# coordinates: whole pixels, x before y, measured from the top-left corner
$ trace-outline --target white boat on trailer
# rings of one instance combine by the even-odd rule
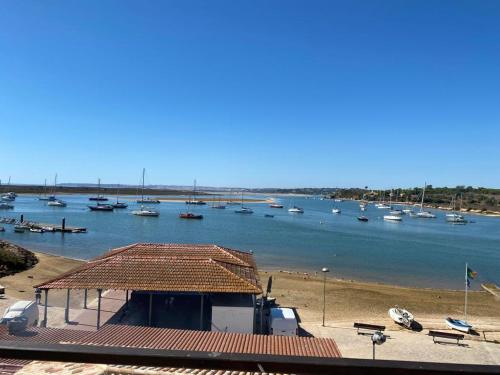
[[[412,325],[414,321],[414,317],[412,313],[405,309],[404,309],[397,306],[394,307],[389,309],[388,313],[391,318],[392,319],[398,324],[403,325],[408,328],[411,329]]]

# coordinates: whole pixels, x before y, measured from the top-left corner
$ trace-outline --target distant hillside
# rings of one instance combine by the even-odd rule
[[[54,187],[39,185],[4,185],[0,188],[2,192],[12,191],[17,193],[34,194],[87,194],[97,194],[100,190],[100,194],[111,196],[116,194],[123,195],[136,195],[140,194],[140,187],[136,186],[118,185],[102,187],[99,191],[97,185],[90,185],[90,184],[82,186],[76,185],[67,185],[63,184],[57,186],[55,190]],[[187,195],[192,194],[192,190],[181,190],[157,188],[149,186],[144,189],[144,195]]]
[[[28,269],[33,267],[38,261],[37,257],[30,251],[10,243],[6,241],[0,241],[0,278],[6,276],[14,274]]]
[[[430,184],[426,189],[424,200],[424,204],[436,207],[450,207],[453,199],[455,199],[457,209],[461,207],[465,209],[496,212],[500,211],[500,189],[488,188],[481,187],[475,188],[471,186],[441,187],[434,187]],[[360,199],[365,199],[369,201],[377,201],[383,196],[387,202],[391,193],[393,201],[405,202],[407,201],[411,204],[421,202],[423,188],[419,187],[413,188],[405,188],[388,190],[374,191],[366,189],[358,189],[354,188],[348,189],[340,189],[335,193],[330,195],[331,198]]]

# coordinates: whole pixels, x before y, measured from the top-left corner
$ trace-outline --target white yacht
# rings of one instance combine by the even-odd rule
[[[66,202],[62,201],[63,200],[55,199],[57,200],[49,201],[47,202],[47,206],[56,207],[65,207],[67,206]]]
[[[141,209],[132,211],[132,214],[137,216],[152,217],[157,217],[160,215],[158,211],[153,210],[145,208],[143,204],[141,204],[140,208]],[[142,188],[141,192],[142,197],[141,202],[144,202],[144,186],[145,168],[143,168],[142,179]]]
[[[289,207],[288,212],[293,213],[302,213],[300,214],[304,213],[304,210],[302,208],[295,206],[294,206],[290,208]]]
[[[340,214],[341,213],[341,209],[339,208],[333,208],[332,211],[332,213],[336,214]]]
[[[398,222],[402,221],[402,217],[399,215],[384,215],[383,218],[386,221],[391,221]]]

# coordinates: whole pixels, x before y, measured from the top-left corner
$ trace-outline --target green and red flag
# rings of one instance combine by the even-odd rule
[[[467,266],[466,278],[466,282],[468,287],[470,287],[470,280],[472,280],[476,278],[478,274],[478,273],[474,271],[468,267]]]
[[[475,279],[477,276],[479,274],[468,267],[467,268],[467,278],[471,279]]]

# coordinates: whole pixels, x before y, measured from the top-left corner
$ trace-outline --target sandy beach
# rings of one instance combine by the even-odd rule
[[[418,317],[427,318],[442,318],[449,315],[459,317],[463,314],[464,292],[460,291],[433,289],[410,288],[367,282],[339,280],[335,279],[334,274],[327,277],[326,292],[327,318],[333,320],[363,320],[373,322],[388,322],[387,312],[388,308],[397,305],[408,308]],[[322,313],[323,281],[320,275],[295,271],[260,270],[261,281],[265,289],[269,275],[274,277],[271,295],[275,297],[280,305],[295,307],[302,321],[320,321]],[[0,278],[0,283],[6,287],[7,296],[18,299],[33,299],[33,285],[45,281],[80,265],[85,261],[34,252],[39,259],[39,263],[31,269],[11,276]],[[470,320],[497,321],[500,326],[500,299],[485,291],[470,291],[469,296],[469,312]],[[64,291],[51,291],[49,299],[52,306],[64,307],[66,295]],[[83,293],[75,292],[71,296],[71,306],[80,307]]]

